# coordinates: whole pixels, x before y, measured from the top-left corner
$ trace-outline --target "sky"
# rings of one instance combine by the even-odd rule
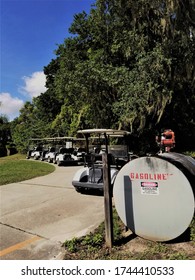
[[[0,49],[0,67],[0,116],[5,114],[10,122],[19,115],[19,111],[23,106],[26,101],[32,101],[32,98],[37,96],[46,91],[45,84],[45,76],[43,72],[44,66],[47,66],[55,56],[54,52],[59,44],[63,43],[64,39],[71,36],[68,31],[74,19],[74,15],[83,11],[89,13],[92,5],[96,0],[1,0],[0,8],[1,12]]]

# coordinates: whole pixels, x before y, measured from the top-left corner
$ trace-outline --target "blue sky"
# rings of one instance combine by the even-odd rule
[[[26,101],[30,101],[41,93],[45,91],[45,77],[43,73],[43,67],[49,64],[52,58],[55,58],[54,50],[57,48],[57,44],[63,43],[64,39],[72,35],[67,32],[74,18],[74,15],[85,10],[88,14],[92,5],[96,0],[1,0],[1,65],[0,88],[0,115],[6,115],[10,121],[19,115],[19,111]]]

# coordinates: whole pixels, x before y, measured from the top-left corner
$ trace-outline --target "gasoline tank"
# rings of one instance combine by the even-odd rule
[[[154,156],[137,158],[129,162],[119,171],[114,184],[113,191],[113,195],[116,209],[120,218],[129,229],[137,235],[144,238],[155,241],[168,241],[176,238],[186,231],[190,224],[194,216],[195,198],[195,160],[191,157],[176,153],[165,153]]]

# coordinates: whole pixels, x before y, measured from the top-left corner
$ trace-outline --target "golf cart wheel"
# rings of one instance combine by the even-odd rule
[[[61,163],[59,159],[57,159],[57,165],[60,166],[61,166]]]
[[[75,189],[78,193],[83,194],[85,194],[87,191],[87,189],[80,187],[75,187]]]
[[[52,158],[48,157],[48,163],[51,163],[51,159]]]
[[[81,192],[81,188],[79,187],[75,187],[75,189],[77,192]]]

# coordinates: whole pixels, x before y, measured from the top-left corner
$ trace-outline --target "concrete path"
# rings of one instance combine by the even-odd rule
[[[60,167],[56,166],[56,171],[48,175],[17,183],[0,186],[1,202],[0,211],[0,259],[54,259],[59,257],[63,251],[61,245],[65,240],[84,235],[88,233],[98,226],[104,219],[104,204],[103,197],[99,196],[84,195],[77,193],[71,183],[74,175],[77,170],[83,167],[71,167],[65,166]]]

